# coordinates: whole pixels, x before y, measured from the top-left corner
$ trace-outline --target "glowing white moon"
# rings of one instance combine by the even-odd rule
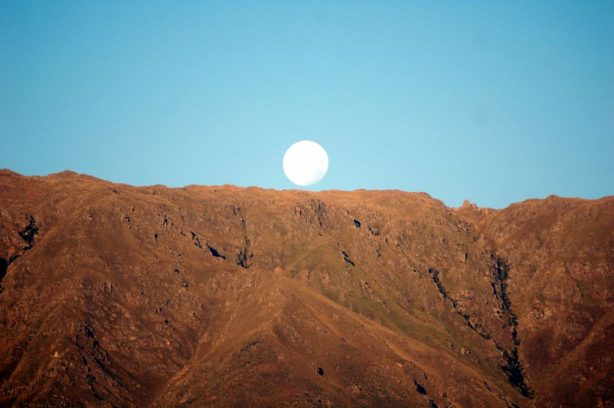
[[[323,179],[327,172],[329,161],[328,156],[324,148],[316,142],[306,140],[295,143],[288,148],[284,155],[283,162],[283,169],[288,179],[293,183],[300,186],[308,186],[316,183]]]

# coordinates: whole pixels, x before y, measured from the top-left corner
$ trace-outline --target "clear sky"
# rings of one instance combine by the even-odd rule
[[[329,175],[312,189],[397,189],[426,192],[454,207],[467,198],[482,206],[503,207],[515,201],[552,194],[593,198],[614,194],[614,1],[314,1],[50,1],[0,0],[0,166],[28,175],[41,175],[68,169],[110,180],[140,185],[231,184],[281,189],[294,188],[281,171],[284,150],[295,141],[308,138],[325,146],[330,158]]]

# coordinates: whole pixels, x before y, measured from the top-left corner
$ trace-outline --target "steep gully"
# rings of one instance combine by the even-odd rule
[[[493,341],[496,349],[500,351],[506,364],[499,367],[507,378],[509,383],[521,392],[523,396],[530,398],[534,397],[534,392],[527,383],[525,376],[523,367],[518,352],[520,341],[517,330],[518,320],[511,307],[511,301],[507,292],[508,286],[507,282],[510,268],[502,258],[491,256],[492,263],[491,270],[493,294],[500,303],[501,314],[506,317],[511,328],[511,333],[513,345],[511,349],[507,349],[502,345],[493,339],[490,333],[483,327],[471,316],[460,308],[458,302],[452,298],[444,286],[440,278],[440,272],[433,268],[429,268],[428,272],[444,300],[450,302],[455,312],[461,316],[469,328],[486,340]]]
[[[33,248],[35,242],[35,238],[38,233],[39,229],[36,225],[36,220],[31,214],[28,218],[28,223],[21,232],[19,230],[19,235],[25,243],[25,247],[22,247],[22,252],[14,255],[7,258],[0,258],[0,284],[6,275],[8,271],[8,267],[17,259],[27,251]],[[0,286],[0,292],[2,292],[2,286]]]

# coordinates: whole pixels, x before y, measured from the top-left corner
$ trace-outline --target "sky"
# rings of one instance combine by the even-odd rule
[[[165,184],[170,186],[230,184],[280,189],[299,188],[286,179],[282,169],[283,152],[294,142],[305,139],[317,141],[327,150],[330,160],[329,173],[311,190],[395,189],[426,192],[453,207],[468,199],[482,206],[501,208],[523,199],[556,195],[595,198],[614,194],[614,1],[245,1],[0,1],[0,166],[27,175],[43,175],[67,169],[113,181],[138,185]]]

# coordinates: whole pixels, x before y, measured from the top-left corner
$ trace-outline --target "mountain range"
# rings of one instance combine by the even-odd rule
[[[361,190],[315,192],[222,186],[134,187],[68,171],[37,178],[2,169],[0,177],[0,406],[207,407],[408,407],[515,407],[614,406],[614,196],[593,200],[552,196],[515,203],[504,209],[480,208],[469,202],[454,209],[424,193]]]

